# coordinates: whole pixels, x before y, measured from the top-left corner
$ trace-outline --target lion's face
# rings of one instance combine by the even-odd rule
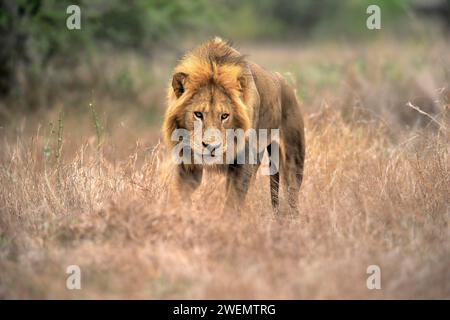
[[[235,118],[233,114],[234,109],[231,100],[223,90],[219,86],[210,85],[197,90],[185,107],[184,120],[185,128],[190,132],[190,142],[192,150],[197,154],[205,155],[211,157],[217,157],[227,152],[226,129],[236,129]]]
[[[193,152],[195,163],[199,158],[194,155],[202,155],[203,164],[223,164],[231,160],[245,147],[245,132],[252,127],[253,110],[252,106],[259,97],[247,63],[243,56],[220,40],[214,40],[210,45],[186,55],[176,67],[168,88],[168,108],[166,112],[162,129],[166,143],[173,150],[175,146],[179,146],[179,140],[173,138],[173,134],[178,129],[188,130],[190,148]],[[187,142],[184,137],[185,132],[183,132],[183,145]]]

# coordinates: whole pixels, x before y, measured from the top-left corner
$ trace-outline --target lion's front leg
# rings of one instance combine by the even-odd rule
[[[190,206],[191,204],[191,196],[194,191],[198,188],[201,183],[202,179],[202,170],[201,166],[193,165],[187,165],[181,164],[176,166],[173,178],[173,183],[169,191],[169,201],[171,205],[179,206],[183,205]]]
[[[227,180],[226,184],[227,192],[227,196],[224,209],[227,213],[228,211],[239,213],[244,203],[246,195],[248,191],[251,180],[255,170],[253,165],[229,165],[227,172]]]

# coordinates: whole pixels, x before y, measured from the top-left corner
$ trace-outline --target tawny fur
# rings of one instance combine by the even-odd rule
[[[281,172],[270,177],[272,205],[277,212],[279,204],[278,197],[280,173],[286,194],[290,212],[298,213],[298,194],[302,180],[305,154],[304,129],[303,120],[294,89],[277,73],[269,72],[249,61],[235,49],[219,38],[214,38],[185,55],[176,67],[168,89],[168,105],[162,129],[164,139],[170,150],[177,142],[171,141],[172,131],[182,128],[192,130],[192,112],[201,107],[212,114],[224,110],[229,110],[231,122],[226,125],[211,119],[209,127],[217,127],[239,129],[280,129],[280,150]],[[227,177],[227,193],[226,208],[237,210],[241,207],[251,181],[259,167],[259,163],[255,165],[246,164],[242,165],[220,165]],[[201,183],[203,169],[209,166],[186,164],[181,164],[176,167],[173,186],[175,195],[185,201],[189,201],[189,196]],[[271,148],[279,146],[267,144],[270,159]]]

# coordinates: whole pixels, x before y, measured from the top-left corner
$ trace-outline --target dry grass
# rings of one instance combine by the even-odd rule
[[[287,64],[268,67],[282,71],[290,71],[305,104],[307,143],[306,173],[300,199],[302,214],[309,217],[309,222],[275,219],[270,209],[267,177],[259,176],[249,194],[247,207],[239,218],[220,215],[223,186],[215,182],[218,177],[209,176],[194,197],[194,210],[176,211],[163,205],[168,171],[163,148],[157,144],[159,122],[141,123],[142,111],[126,104],[127,99],[113,100],[100,88],[94,99],[104,126],[103,138],[99,147],[87,100],[81,116],[66,111],[62,146],[58,142],[58,109],[15,121],[2,128],[0,163],[0,297],[7,298],[346,298],[450,298],[450,134],[448,113],[449,61],[444,61],[449,46],[440,42],[428,50],[415,45],[404,45],[402,52],[393,43],[380,43],[364,49],[312,47],[306,50],[287,49],[271,52],[266,48],[249,48],[255,60],[264,65],[277,60]],[[166,79],[161,77],[150,90],[137,90],[132,103],[138,106],[149,98],[160,104]],[[82,290],[67,291],[65,268],[74,263],[82,269]],[[382,290],[368,290],[366,268],[374,263],[382,269]],[[437,119],[440,125],[430,124],[430,119],[405,105],[410,101]],[[418,105],[416,97],[423,97],[427,104]],[[53,118],[54,134],[47,126]],[[154,109],[160,114],[163,106]],[[132,78],[143,79],[132,73]]]

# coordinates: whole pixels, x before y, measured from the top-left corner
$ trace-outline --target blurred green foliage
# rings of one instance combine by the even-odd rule
[[[219,33],[226,37],[237,38],[305,37],[319,31],[323,34],[333,35],[338,32],[353,35],[366,32],[365,23],[367,16],[365,12],[368,5],[377,4],[382,8],[383,24],[393,21],[405,14],[412,0],[348,0],[344,1],[326,0],[218,0],[214,1],[200,0],[187,1],[183,0],[134,0],[130,1],[110,0],[0,0],[0,25],[2,29],[8,28],[21,35],[26,42],[29,50],[37,51],[44,63],[56,53],[68,53],[81,47],[92,46],[96,47],[100,43],[110,43],[116,48],[150,48],[156,44],[186,37],[202,36]],[[72,4],[79,5],[82,13],[82,29],[78,31],[68,31],[65,22],[68,16],[65,9]]]

